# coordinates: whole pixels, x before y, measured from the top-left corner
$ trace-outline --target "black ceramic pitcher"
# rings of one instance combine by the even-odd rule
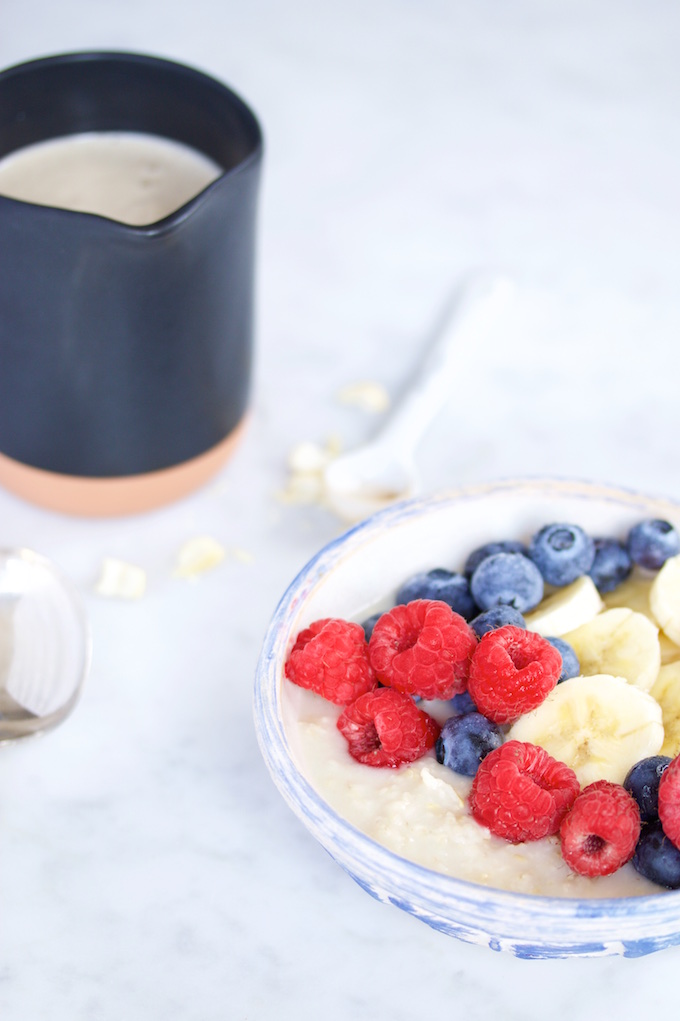
[[[43,58],[0,72],[0,157],[35,142],[82,132],[131,131],[163,136],[195,148],[224,168],[221,175],[194,198],[161,221],[147,226],[131,226],[97,215],[41,206],[0,196],[0,482],[29,499],[69,513],[110,514],[144,510],[182,495],[209,478],[222,464],[237,437],[248,406],[252,359],[256,204],[262,156],[262,139],[257,119],[240,98],[218,81],[183,65],[148,56],[119,53],[82,53]]]

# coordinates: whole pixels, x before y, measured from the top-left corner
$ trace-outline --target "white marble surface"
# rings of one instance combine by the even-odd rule
[[[0,66],[58,51],[89,48],[132,49],[180,59],[225,79],[252,103],[264,124],[267,146],[260,221],[258,347],[252,418],[245,442],[216,483],[176,507],[130,520],[90,522],[51,515],[0,492],[0,542],[31,546],[54,558],[83,590],[94,631],[94,658],[87,690],[72,719],[44,739],[0,749],[0,1015],[4,1021],[118,1021],[403,1020],[423,1016],[518,1019],[671,1016],[680,949],[639,960],[524,962],[454,942],[396,910],[373,902],[340,871],[287,810],[261,764],[251,722],[251,679],[266,622],[290,577],[340,525],[324,510],[278,504],[287,452],[296,441],[339,433],[348,446],[372,433],[377,419],[336,402],[339,386],[363,378],[381,380],[395,396],[418,357],[419,344],[453,283],[472,266],[502,267],[514,276],[518,290],[507,320],[484,349],[461,352],[460,385],[420,454],[426,488],[518,474],[552,473],[600,479],[680,497],[677,472],[680,242],[678,230],[680,159],[678,39],[680,11],[672,1],[586,3],[347,0],[341,3],[203,0],[180,6],[153,0],[3,0],[0,16]],[[232,557],[193,584],[172,577],[173,558],[184,539],[204,532],[254,555],[252,565]],[[126,558],[147,568],[150,590],[137,604],[102,599],[92,591],[104,555]]]

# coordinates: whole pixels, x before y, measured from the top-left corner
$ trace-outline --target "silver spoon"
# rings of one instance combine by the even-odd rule
[[[57,725],[71,712],[77,701],[88,670],[91,653],[91,639],[89,625],[77,590],[50,561],[28,549],[0,550],[0,742],[6,742],[41,732]]]
[[[346,522],[357,521],[397,500],[408,498],[416,492],[418,480],[415,462],[415,452],[420,441],[451,393],[458,371],[458,352],[462,343],[480,344],[487,330],[504,306],[512,290],[509,280],[504,277],[479,274],[466,283],[447,310],[435,341],[428,351],[412,384],[376,438],[364,446],[339,457],[327,465],[324,475],[325,502]]]

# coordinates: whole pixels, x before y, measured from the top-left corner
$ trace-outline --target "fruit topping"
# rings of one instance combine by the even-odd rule
[[[639,760],[659,752],[663,739],[660,707],[651,696],[618,677],[597,675],[575,677],[556,687],[539,707],[517,720],[509,731],[508,737],[541,745],[553,756],[568,764],[575,772],[584,786],[600,779],[605,779],[621,784],[630,768]]]
[[[464,573],[469,579],[476,569],[483,560],[492,555],[500,552],[509,553],[520,553],[528,557],[528,551],[525,545],[521,542],[514,540],[503,540],[489,542],[477,548],[468,556],[464,566]]]
[[[378,688],[362,695],[344,709],[337,721],[337,727],[347,740],[350,755],[359,762],[372,767],[395,767],[418,760],[433,747],[439,735],[440,727],[434,719],[417,707],[409,696],[391,688]]]
[[[641,820],[644,823],[658,820],[658,791],[661,777],[672,760],[669,756],[657,755],[640,760],[632,767],[624,779],[623,786],[633,797],[638,804]]]
[[[660,750],[660,754],[673,758],[680,753],[680,661],[675,661],[662,666],[650,693],[659,704],[661,708],[664,732],[664,740]]]
[[[377,681],[368,656],[368,648],[362,626],[341,619],[325,618],[315,622],[299,633],[285,665],[285,674],[293,683],[310,690],[339,705],[346,705],[362,694],[376,687]]]
[[[572,646],[562,638],[553,636],[552,637],[546,636],[546,640],[559,652],[562,660],[562,668],[558,679],[558,683],[576,676],[580,675],[580,666],[578,658]]]
[[[404,604],[417,599],[439,600],[446,603],[457,613],[469,620],[477,614],[478,609],[471,594],[468,580],[464,575],[441,568],[437,568],[425,573],[418,573],[405,582],[396,593],[395,604]]]
[[[544,638],[537,634],[509,625],[484,634],[475,651],[470,666],[468,690],[480,712],[495,723],[506,724],[538,707],[555,687],[562,668],[562,660],[558,651]]]
[[[369,644],[370,662],[380,682],[405,693],[428,699],[448,699],[465,689],[471,658],[477,644],[477,640],[470,626],[444,602],[431,600],[416,600],[406,604],[397,606],[382,615],[375,625]]]
[[[653,580],[649,594],[649,604],[653,617],[666,634],[675,644],[680,645],[680,555],[668,559]]]
[[[538,839],[557,833],[563,818],[578,795],[579,783],[573,771],[566,765],[553,759],[545,750],[530,744],[516,741],[506,741],[503,745],[488,754],[482,762],[472,783],[470,802],[473,817],[497,836],[514,843]]]
[[[616,607],[600,613],[587,623],[563,636],[572,646],[579,660],[582,673],[586,675],[607,674],[623,677],[632,684],[648,692],[655,681],[660,667],[661,657],[657,628],[645,615],[625,607]]]
[[[608,593],[612,591],[625,581],[631,573],[633,565],[631,558],[624,544],[614,538],[594,538],[595,557],[588,573],[600,593]]]
[[[559,587],[569,584],[588,572],[592,566],[595,554],[594,542],[581,527],[573,524],[555,523],[543,527],[532,537],[529,547],[529,555],[540,571],[544,579],[548,584]]]
[[[680,535],[674,527],[667,521],[658,519],[647,519],[634,526],[628,534],[627,547],[630,557],[634,563],[648,570],[659,570],[669,558],[680,554]]]
[[[561,823],[560,834],[562,855],[565,861],[574,872],[584,876],[599,876],[610,875],[631,859],[634,853],[641,829],[640,816],[636,801],[621,785],[602,780],[589,785],[579,794],[570,810]]]
[[[377,613],[373,614],[364,620],[361,625],[364,631],[365,638],[367,642],[369,641],[375,624],[382,614],[381,611]]]
[[[524,618],[520,612],[510,605],[499,604],[480,614],[471,621],[470,625],[479,639],[487,632],[509,624],[524,629],[526,625]]]
[[[500,747],[503,741],[503,736],[499,727],[478,712],[473,712],[449,718],[444,724],[436,744],[436,756],[438,761],[461,775],[474,776],[482,760],[493,750]]]
[[[455,695],[451,700],[452,709],[459,715],[464,715],[471,712],[478,712],[477,707],[467,690]]]
[[[680,888],[680,850],[667,837],[660,822],[653,822],[644,826],[631,863],[641,875],[653,882],[669,889],[675,889]]]
[[[588,622],[602,610],[604,604],[591,578],[585,575],[570,584],[548,595],[536,610],[525,619],[528,628],[545,636],[561,636]]]
[[[515,539],[490,542],[472,551],[461,573],[441,566],[412,575],[398,588],[393,607],[374,613],[359,624],[331,617],[317,620],[299,633],[284,668],[287,679],[343,707],[336,724],[353,758],[366,766],[396,768],[428,754],[453,772],[472,779],[468,802],[472,819],[512,844],[558,834],[563,858],[572,871],[585,877],[607,876],[629,861],[648,880],[670,889],[680,889],[680,535],[667,521],[647,520],[632,528],[625,543],[613,537],[591,539],[578,525],[555,523],[538,530],[527,547]],[[416,703],[422,700],[449,700],[451,715],[442,726]],[[423,770],[423,784],[454,785]],[[432,708],[440,720],[447,707]],[[638,569],[657,571],[654,580]]]
[[[488,610],[500,604],[508,605],[523,613],[536,607],[543,597],[543,580],[538,569],[529,558],[520,553],[500,552],[489,556],[482,560],[471,577],[470,586],[475,601],[482,610]]]
[[[680,757],[676,757],[668,766],[661,777],[658,792],[658,806],[659,818],[666,835],[676,847],[680,848]]]

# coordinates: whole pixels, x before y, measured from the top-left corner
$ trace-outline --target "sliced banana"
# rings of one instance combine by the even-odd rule
[[[639,760],[658,753],[664,741],[661,706],[650,695],[630,684],[624,678],[607,675],[573,678],[558,684],[539,707],[521,718],[510,728],[507,737],[539,745],[555,758],[569,765],[575,772],[582,787],[601,778],[622,784],[629,769]]]
[[[658,573],[651,586],[649,598],[651,610],[654,618],[665,633],[676,645],[680,645],[680,554],[667,560]]]
[[[650,592],[654,578],[634,572],[630,577],[611,592],[603,595],[603,600],[606,608],[627,607],[646,616],[656,624],[658,624],[652,612],[650,604]],[[658,635],[661,652],[661,663],[666,664],[680,659],[680,645],[676,644],[661,630]]]
[[[604,605],[597,589],[591,578],[585,574],[572,583],[556,591],[545,598],[534,612],[525,616],[527,628],[544,636],[561,636],[586,623],[598,614]]]
[[[670,640],[664,632],[660,630],[659,635],[659,640],[661,655],[661,663],[664,665],[680,660],[680,647]]]
[[[579,660],[581,675],[607,674],[622,677],[644,691],[649,691],[657,677],[661,663],[661,654],[657,627],[646,615],[624,607],[618,607],[604,611],[582,626],[564,635],[564,639],[571,644]]]
[[[664,740],[660,753],[675,758],[680,752],[680,662],[674,662],[661,667],[658,677],[650,693],[661,706],[664,730]]]
[[[609,593],[605,593],[602,597],[606,608],[625,607],[644,614],[652,619],[649,596],[653,578],[634,572],[632,575]]]

